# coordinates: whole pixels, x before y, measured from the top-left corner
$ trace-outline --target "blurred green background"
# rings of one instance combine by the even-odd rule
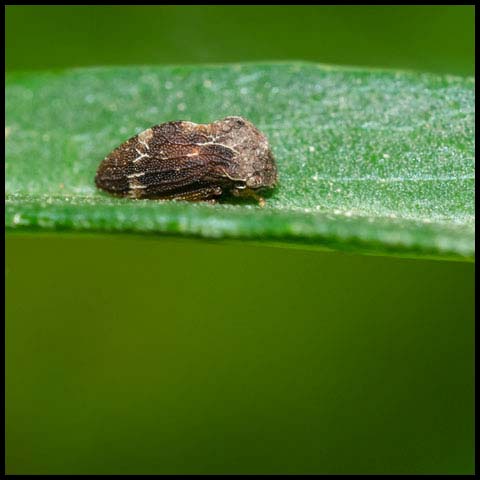
[[[308,60],[325,63],[409,69],[474,75],[474,6],[466,6],[192,6],[8,6],[6,10],[6,70],[56,68],[91,65],[226,62],[277,60]]]
[[[183,239],[125,236],[8,234],[6,250],[6,473],[474,473],[474,265],[325,253]],[[7,6],[6,11],[6,67],[8,71],[111,64],[190,63],[296,59],[329,63],[421,70],[464,75],[474,74],[474,7],[437,6],[411,7],[286,7],[83,7]]]

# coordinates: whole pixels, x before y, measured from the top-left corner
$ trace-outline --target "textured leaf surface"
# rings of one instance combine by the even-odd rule
[[[255,64],[216,66],[149,67],[77,69],[58,72],[7,74],[6,93],[6,228],[16,230],[111,231],[204,236],[211,238],[233,238],[304,247],[322,247],[368,253],[452,259],[474,259],[474,79],[425,74],[338,68],[312,64]],[[230,115],[241,115],[254,122],[268,137],[278,163],[280,184],[263,209],[253,204],[229,202],[217,205],[116,199],[96,190],[93,181],[97,165],[114,147],[147,127],[167,121],[181,119],[205,123]]]

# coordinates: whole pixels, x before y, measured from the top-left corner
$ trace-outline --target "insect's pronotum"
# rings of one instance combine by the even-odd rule
[[[264,200],[257,192],[274,187],[277,181],[277,171],[275,161],[266,138],[252,123],[240,117],[226,117],[225,119],[208,124],[197,124],[186,121],[179,121],[164,123],[150,128],[133,137],[112,151],[100,164],[95,180],[96,186],[114,195],[135,198],[192,200],[190,201],[213,200],[225,194],[255,198],[263,206]]]

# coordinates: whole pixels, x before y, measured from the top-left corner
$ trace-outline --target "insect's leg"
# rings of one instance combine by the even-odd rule
[[[242,198],[252,198],[256,200],[258,202],[259,206],[263,208],[265,205],[265,199],[259,195],[254,191],[248,188],[244,188],[246,189],[233,189],[232,192],[234,196]]]
[[[220,196],[222,193],[222,188],[217,186],[218,187],[205,187],[195,190],[179,193],[167,198],[177,200],[196,201],[210,201],[211,203],[215,203],[214,197]]]

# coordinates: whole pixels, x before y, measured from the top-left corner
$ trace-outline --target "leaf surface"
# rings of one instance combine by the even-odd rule
[[[184,235],[243,240],[309,248],[326,248],[376,254],[388,254],[445,259],[474,259],[474,79],[403,72],[341,68],[305,63],[162,67],[120,67],[77,69],[55,72],[7,74],[6,81],[6,230],[102,231]],[[253,204],[230,200],[217,205],[182,202],[137,201],[113,198],[95,189],[94,178],[98,164],[111,150],[130,137],[154,124],[181,119],[205,124],[229,115],[242,115],[254,123],[268,136],[278,164],[280,182],[263,209]]]

